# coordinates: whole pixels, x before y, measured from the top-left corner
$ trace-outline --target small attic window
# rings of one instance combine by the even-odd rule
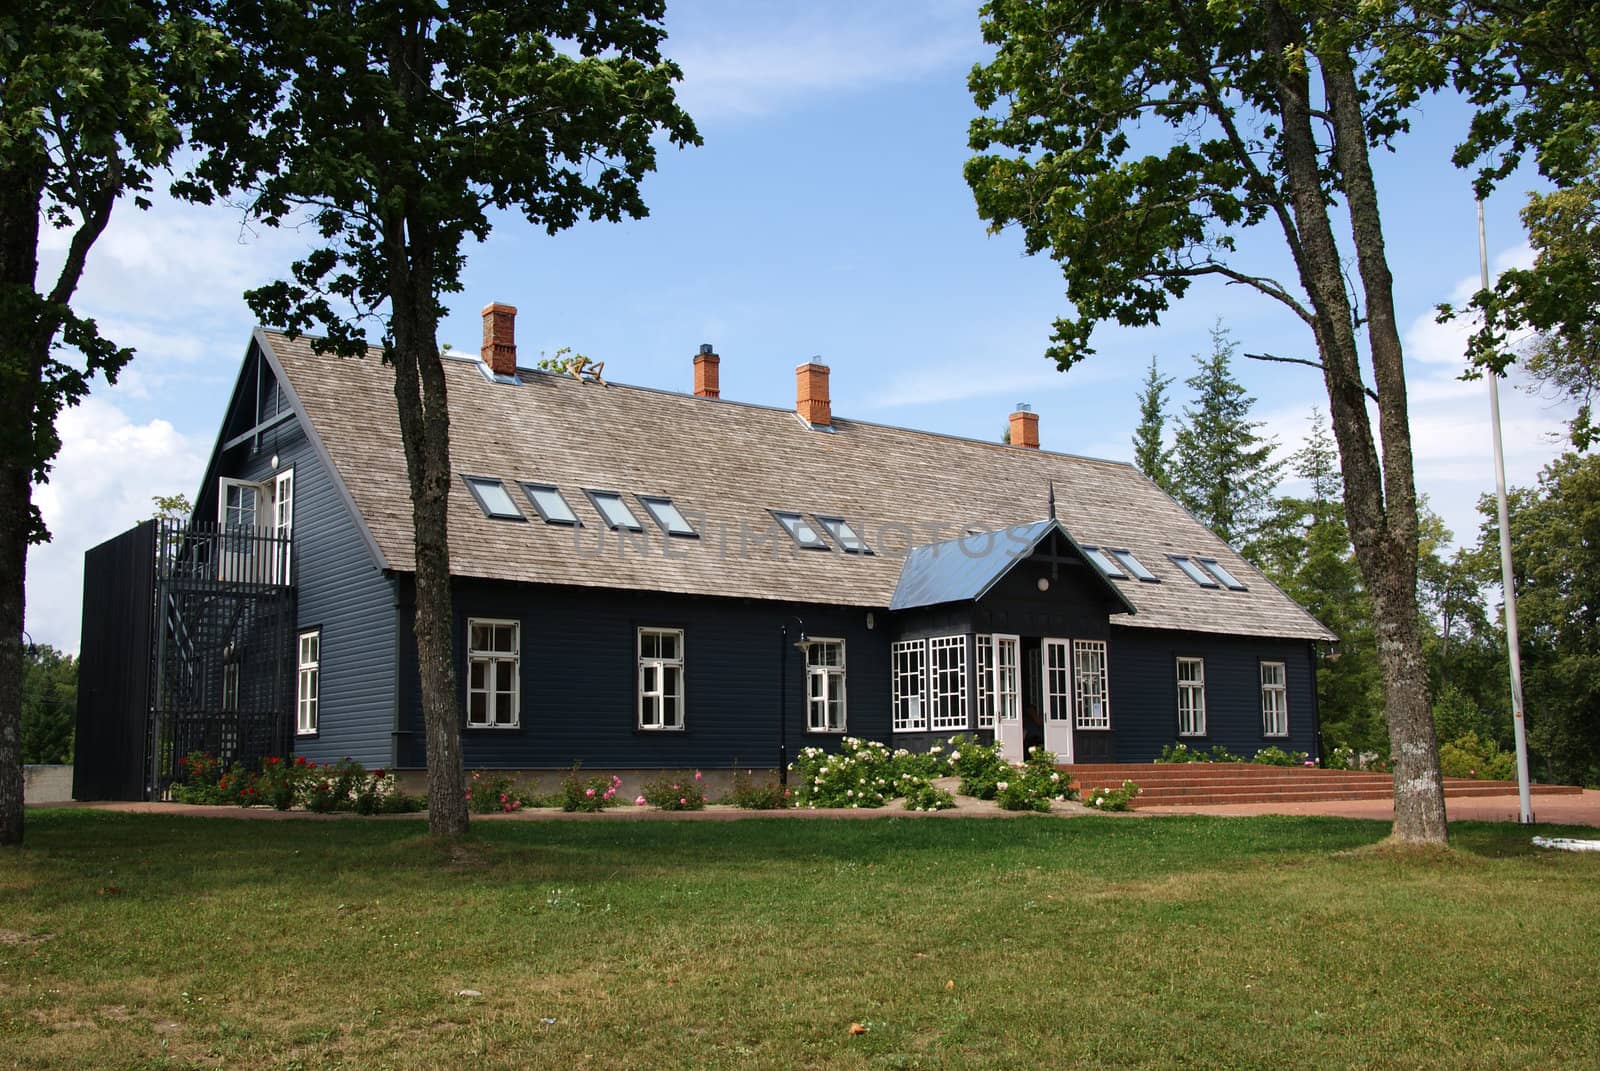
[[[800,547],[807,550],[830,551],[830,547],[818,531],[799,513],[794,512],[772,511],[773,515],[782,526]]]
[[[1083,546],[1082,549],[1085,555],[1104,576],[1117,579],[1126,579],[1126,574],[1110,558],[1106,553],[1096,546]]]
[[[639,495],[638,498],[654,521],[669,535],[688,538],[698,538],[698,533],[669,498]]]
[[[642,526],[624,501],[620,493],[585,489],[585,493],[608,526],[613,530],[624,529],[632,531],[642,531]]]
[[[581,523],[557,487],[551,485],[523,482],[522,488],[535,509],[547,524],[581,527]]]
[[[1155,583],[1159,583],[1159,579],[1144,566],[1129,550],[1108,548],[1109,552],[1118,563],[1140,581]]]
[[[1219,586],[1217,582],[1201,569],[1193,560],[1185,556],[1171,555],[1170,559],[1192,580],[1198,585],[1207,588],[1215,588]]]
[[[845,553],[868,555],[873,555],[872,551],[845,519],[837,517],[815,515],[815,519],[828,530]]]
[[[494,478],[471,476],[463,476],[466,484],[486,516],[495,519],[523,521],[526,519],[516,506],[500,479]]]
[[[1203,557],[1198,559],[1201,564],[1230,590],[1237,591],[1247,591],[1247,587],[1234,576],[1216,560],[1212,558]]]

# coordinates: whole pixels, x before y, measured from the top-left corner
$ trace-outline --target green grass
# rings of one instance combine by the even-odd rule
[[[23,1067],[811,1068],[1296,1067],[1595,1067],[1600,1035],[1600,856],[1537,852],[1515,825],[1459,824],[1451,852],[1414,856],[1373,849],[1386,824],[1320,818],[480,822],[464,851],[439,850],[415,821],[252,822],[59,810],[30,813],[27,848],[0,856],[0,1065]]]

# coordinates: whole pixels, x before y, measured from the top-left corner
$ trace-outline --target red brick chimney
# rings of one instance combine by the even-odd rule
[[[797,366],[797,411],[801,418],[811,425],[831,426],[831,410],[829,392],[829,367],[814,360]]]
[[[705,343],[700,346],[699,351],[694,358],[694,395],[698,397],[715,398],[720,397],[719,382],[719,371],[720,357],[714,352],[711,344]]]
[[[1014,446],[1035,449],[1039,449],[1040,444],[1038,428],[1039,416],[1025,403],[1019,403],[1017,409],[1010,414],[1010,443]]]
[[[514,324],[517,311],[515,307],[498,303],[491,303],[482,309],[483,325],[483,338],[480,357],[496,376],[514,376],[516,371],[516,353]]]

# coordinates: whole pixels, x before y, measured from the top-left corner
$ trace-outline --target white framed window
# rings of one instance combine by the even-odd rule
[[[995,661],[994,672],[995,685],[994,703],[997,722],[1016,722],[1020,716],[1020,639],[1016,636],[996,636],[994,640]]]
[[[1075,726],[1080,729],[1101,730],[1110,728],[1108,685],[1107,647],[1106,641],[1073,640],[1073,649]]]
[[[684,631],[679,629],[641,627],[637,632],[638,672],[638,727],[643,730],[678,731],[684,729]]]
[[[219,480],[218,521],[226,529],[254,529],[257,524],[258,497],[261,491],[260,486],[254,483],[221,476]]]
[[[1285,663],[1278,661],[1262,661],[1260,665],[1263,735],[1270,737],[1280,737],[1289,735],[1288,722]]]
[[[466,723],[469,728],[517,728],[520,723],[520,623],[512,620],[468,618],[468,698]]]
[[[312,735],[318,732],[320,680],[320,630],[301,633],[298,639],[297,676],[297,735]]]
[[[1179,736],[1203,736],[1206,731],[1206,721],[1203,658],[1181,657],[1177,661],[1178,706]]]
[[[952,636],[928,639],[930,726],[935,731],[960,730],[968,729],[966,641],[964,636]]]
[[[287,541],[292,537],[293,510],[294,472],[292,468],[276,475],[273,485],[273,527],[277,535],[286,541],[281,550],[281,582],[286,584],[290,582],[290,545]]]
[[[819,733],[841,733],[846,731],[846,685],[845,644],[842,639],[811,639],[805,649],[807,669],[807,731]]]
[[[994,643],[992,635],[985,634],[976,636],[975,661],[977,700],[976,724],[978,728],[993,728],[995,721],[995,713],[992,690],[994,659]]]
[[[927,729],[927,713],[925,707],[926,683],[926,644],[921,639],[895,642],[891,648],[892,673],[894,686],[892,729],[897,732],[922,731]]]

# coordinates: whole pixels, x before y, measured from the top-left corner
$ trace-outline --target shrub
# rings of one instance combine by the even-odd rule
[[[902,774],[897,784],[897,790],[904,799],[903,806],[905,810],[923,812],[944,810],[955,807],[955,800],[949,792],[932,783],[930,779],[912,773]]]
[[[958,790],[963,795],[983,799],[995,799],[999,782],[1010,780],[1011,768],[1000,755],[998,744],[984,744],[976,739],[962,735],[950,738],[950,749],[947,759],[947,769],[962,780]]]
[[[1053,800],[1069,800],[1075,797],[1069,778],[1063,777],[1057,767],[1057,755],[1042,748],[1031,748],[1026,762],[1022,767],[1011,768],[1007,778],[997,783],[995,799],[1003,809],[1014,811],[1029,810],[1047,813]]]
[[[169,786],[174,801],[190,804],[203,805],[238,803],[242,791],[247,785],[247,776],[237,762],[230,770],[225,768],[221,759],[202,751],[194,751],[178,759],[179,780]]]
[[[780,809],[789,806],[789,790],[771,778],[760,785],[754,781],[752,771],[735,771],[731,788],[722,802],[744,809],[761,810]]]
[[[1257,751],[1251,762],[1255,764],[1278,766],[1301,766],[1308,760],[1307,752],[1287,751],[1275,746],[1270,746]]]
[[[1516,780],[1515,752],[1502,751],[1494,741],[1481,741],[1476,733],[1469,732],[1461,737],[1440,746],[1440,765],[1443,776],[1489,780]]]
[[[471,813],[513,813],[528,805],[528,801],[511,777],[503,774],[490,774],[486,776],[483,771],[475,771],[470,775],[465,796]]]
[[[1125,811],[1130,809],[1132,801],[1140,794],[1141,789],[1136,783],[1126,779],[1119,788],[1102,787],[1094,789],[1084,800],[1085,804],[1094,809],[1104,811]]]
[[[695,771],[692,776],[681,774],[664,776],[643,785],[642,796],[651,805],[666,811],[699,811],[706,806],[707,800],[703,790],[701,771]]]
[[[844,736],[838,753],[832,754],[814,746],[803,748],[789,768],[794,774],[793,799],[798,807],[880,808],[891,797],[897,759],[884,744]]]
[[[599,812],[612,805],[617,791],[621,785],[621,779],[614,775],[608,779],[603,776],[595,776],[583,781],[580,763],[575,762],[568,775],[563,781],[560,795],[562,810],[568,812]]]
[[[1215,745],[1208,751],[1193,748],[1181,742],[1164,746],[1155,762],[1169,764],[1194,763],[1240,763],[1246,760],[1230,752],[1223,745]]]

